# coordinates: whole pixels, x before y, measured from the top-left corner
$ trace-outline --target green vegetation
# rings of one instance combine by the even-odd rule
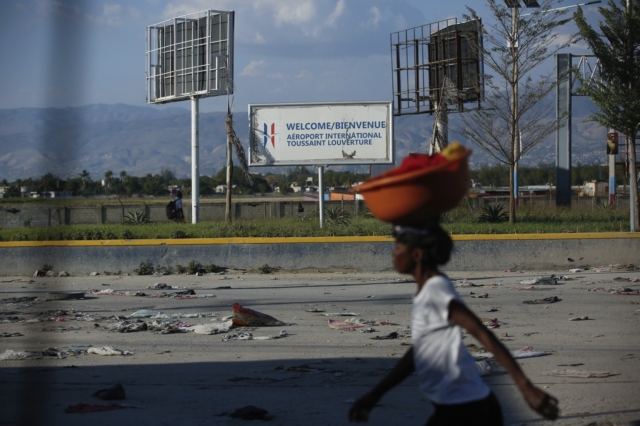
[[[135,226],[118,224],[92,225],[69,225],[50,227],[32,227],[0,229],[0,241],[42,241],[77,240],[155,239],[271,237],[317,237],[340,236],[390,236],[392,229],[390,225],[364,215],[349,218],[347,222],[330,224],[320,229],[316,217],[310,217],[306,220],[292,219],[240,220],[227,224],[221,221],[205,222],[195,225],[170,222],[164,223],[149,223]],[[591,232],[624,232],[629,231],[628,209],[615,210],[602,205],[596,208],[586,207],[574,207],[570,209],[561,209],[545,206],[519,206],[518,211],[520,220],[516,225],[483,221],[482,216],[487,212],[480,208],[472,208],[470,204],[463,203],[460,207],[442,216],[442,226],[453,235],[463,234],[562,233]],[[194,268],[198,265],[189,265],[185,270]]]

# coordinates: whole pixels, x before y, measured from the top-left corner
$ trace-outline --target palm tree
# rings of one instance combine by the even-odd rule
[[[110,184],[113,174],[114,173],[110,170],[108,170],[104,173],[105,179],[105,184],[107,188],[110,188]]]
[[[82,189],[86,188],[85,187],[86,181],[90,179],[90,174],[85,168],[79,175],[79,176],[82,181]]]

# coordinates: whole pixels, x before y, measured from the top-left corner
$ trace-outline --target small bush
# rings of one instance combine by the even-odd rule
[[[157,274],[164,275],[170,275],[173,273],[173,269],[169,266],[165,267],[166,266],[157,265],[155,269],[155,271]]]
[[[49,264],[46,264],[46,263],[42,266],[41,270],[46,271],[44,272],[53,270],[53,266]]]
[[[144,224],[149,222],[149,220],[145,212],[143,211],[136,210],[133,212],[127,212],[125,219],[125,223],[132,225],[137,225]]]
[[[214,273],[223,272],[227,270],[227,268],[225,267],[221,267],[213,264],[209,264],[204,266],[204,269],[206,273]]]
[[[326,215],[326,220],[327,224],[335,226],[340,225],[348,225],[350,222],[350,215],[341,208],[330,208],[325,211]]]
[[[183,274],[187,273],[187,268],[179,264],[178,263],[175,267],[175,272],[178,274]]]
[[[276,267],[272,267],[267,264],[264,265],[258,268],[259,271],[264,274],[269,274],[273,273],[277,271],[282,268]]]
[[[134,273],[138,275],[153,275],[154,271],[154,266],[150,263],[145,262],[141,262],[139,267],[134,269]]]
[[[195,274],[204,270],[203,266],[197,261],[194,260],[190,261],[186,268],[187,274]]]
[[[121,233],[121,239],[132,239],[134,238],[134,234],[128,229],[125,228]]]
[[[508,213],[504,211],[504,205],[498,204],[494,206],[491,205],[483,207],[483,213],[479,216],[478,220],[481,222],[496,223],[503,222],[509,220],[509,216]]]

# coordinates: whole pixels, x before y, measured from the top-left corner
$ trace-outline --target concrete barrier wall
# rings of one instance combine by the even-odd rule
[[[375,272],[391,269],[391,252],[394,242],[388,237],[336,237],[330,238],[217,239],[41,242],[0,242],[0,275],[27,275],[46,264],[53,265],[55,271],[65,270],[71,274],[88,274],[95,271],[132,273],[142,262],[163,266],[186,265],[195,260],[201,263],[240,269],[256,268],[266,264],[288,270],[336,268]],[[456,271],[549,270],[565,270],[582,266],[640,263],[640,234],[616,233],[592,234],[503,235],[495,236],[457,236],[451,261],[445,269]]]

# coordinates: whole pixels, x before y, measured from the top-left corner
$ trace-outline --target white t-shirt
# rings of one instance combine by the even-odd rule
[[[463,344],[461,327],[449,320],[449,303],[454,299],[463,303],[447,276],[438,275],[429,279],[413,299],[412,318],[412,336],[415,368],[419,378],[421,389],[432,402],[439,404],[458,404],[483,399],[489,395],[490,390],[479,375],[474,359]]]

